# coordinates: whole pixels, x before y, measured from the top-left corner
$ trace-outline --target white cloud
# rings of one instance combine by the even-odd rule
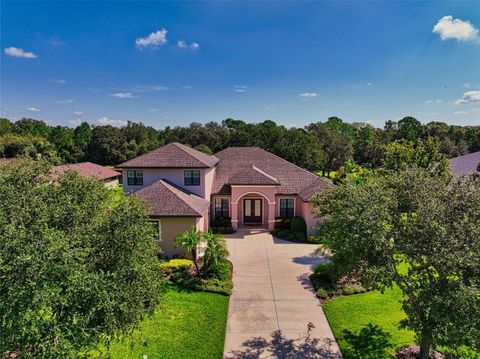
[[[264,109],[271,111],[274,111],[276,109],[274,107],[268,106],[264,106]]]
[[[79,116],[83,115],[83,112],[81,111],[77,111],[79,110],[73,112],[73,114],[77,116]]]
[[[109,118],[104,116],[104,117],[99,118],[97,121],[100,125],[104,125],[119,126],[123,126],[127,124],[127,121],[109,119]]]
[[[162,28],[162,29],[155,32],[150,33],[148,36],[144,37],[140,37],[136,39],[136,45],[138,48],[151,47],[155,48],[160,46],[166,43],[167,41],[167,33],[168,31],[166,29]]]
[[[439,34],[442,40],[455,39],[458,41],[468,41],[478,39],[478,34],[479,30],[474,27],[469,21],[465,21],[460,19],[455,19],[450,15],[441,18],[434,27],[432,32]]]
[[[186,85],[181,87],[184,89],[192,89],[192,86]]]
[[[457,111],[452,114],[456,115],[465,115],[469,114],[465,111]]]
[[[239,93],[243,93],[247,92],[248,87],[243,85],[235,85],[233,89],[233,91]]]
[[[372,86],[374,85],[370,82],[367,82],[366,85],[367,86],[371,87]]]
[[[66,84],[67,81],[64,79],[53,79],[49,81],[53,82],[51,83],[62,84]]]
[[[29,111],[32,112],[40,112],[40,109],[35,107],[30,107],[26,109]]]
[[[140,92],[138,93],[146,92],[163,91],[167,91],[169,88],[165,86],[157,85],[134,85],[130,87],[124,92]]]
[[[462,98],[456,100],[455,103],[456,104],[464,104],[469,103],[480,102],[480,91],[468,91],[463,94]]]
[[[118,93],[114,93],[110,95],[113,97],[114,97],[122,99],[128,99],[135,98],[138,96],[134,96],[131,92],[120,92]]]
[[[70,104],[76,101],[72,99],[66,99],[64,100],[59,100],[55,102],[58,104]]]
[[[153,112],[157,112],[159,110],[156,108],[151,108],[147,111]]]
[[[442,103],[443,101],[440,99],[431,99],[433,100],[429,100],[425,101],[425,104]]]
[[[76,119],[74,120],[69,120],[68,123],[73,126],[77,126],[81,124],[82,122],[82,120],[80,119]]]
[[[10,48],[5,48],[4,51],[6,55],[19,58],[28,58],[30,59],[37,58],[37,55],[32,52],[26,51],[20,48],[12,47],[8,47]]]
[[[177,41],[177,47],[184,49],[191,48],[189,49],[195,50],[199,48],[201,46],[198,43],[194,42],[192,42],[189,46],[184,40],[181,40]]]
[[[471,85],[468,81],[467,83],[465,83],[460,87],[465,88],[467,89],[471,87]]]
[[[299,93],[298,96],[302,98],[306,98],[304,99],[316,97],[319,95],[317,93],[313,92],[305,92],[303,93]]]

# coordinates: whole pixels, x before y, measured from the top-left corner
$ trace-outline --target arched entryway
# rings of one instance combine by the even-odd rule
[[[236,191],[232,189],[232,225],[237,228],[248,227],[258,227],[272,230],[274,225],[275,194],[274,194],[273,189],[267,188],[262,191],[248,190],[245,188]]]

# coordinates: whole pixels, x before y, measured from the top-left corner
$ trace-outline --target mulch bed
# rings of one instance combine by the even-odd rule
[[[398,359],[418,359],[419,357],[420,351],[420,347],[416,345],[413,345],[402,349],[397,352],[396,357]],[[445,356],[439,352],[432,350],[431,349],[429,358],[432,359],[445,359]]]

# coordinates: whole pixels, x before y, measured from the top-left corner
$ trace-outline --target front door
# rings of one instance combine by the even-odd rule
[[[244,221],[245,224],[262,224],[262,199],[244,199],[243,207]]]

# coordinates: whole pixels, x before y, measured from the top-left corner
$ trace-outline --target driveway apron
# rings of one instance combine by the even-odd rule
[[[309,277],[315,265],[326,259],[316,254],[317,245],[294,243],[274,238],[270,233],[260,230],[239,230],[234,234],[225,236],[234,270],[233,275],[234,289],[230,301],[224,354],[224,358],[342,358],[341,354],[322,308],[309,281]]]

